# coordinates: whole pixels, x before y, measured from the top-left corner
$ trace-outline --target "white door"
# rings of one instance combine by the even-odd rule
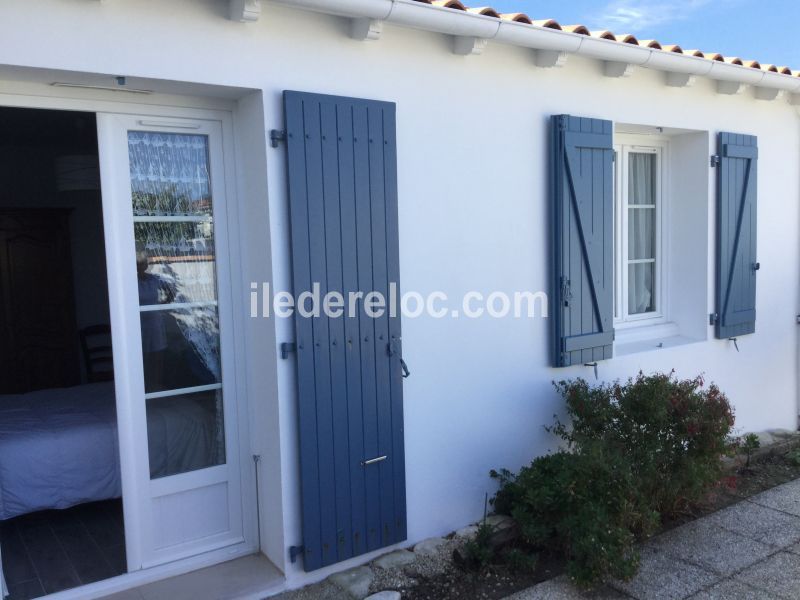
[[[243,542],[242,494],[233,356],[231,283],[227,255],[226,191],[221,122],[213,121],[98,114],[98,131],[112,323],[126,531],[129,571],[144,568]]]

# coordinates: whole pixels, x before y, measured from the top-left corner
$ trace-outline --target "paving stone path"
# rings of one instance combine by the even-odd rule
[[[533,600],[624,599],[653,600],[690,598],[694,600],[743,600],[800,599],[800,480],[795,480],[752,497],[737,504],[669,531],[643,544],[641,568],[637,576],[628,583],[614,582],[590,594],[582,594],[563,577],[544,582],[512,596],[507,600]]]

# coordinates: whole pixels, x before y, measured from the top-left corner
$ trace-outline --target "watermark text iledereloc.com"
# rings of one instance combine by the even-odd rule
[[[548,295],[541,291],[494,291],[490,292],[468,291],[462,294],[459,300],[453,301],[443,290],[424,293],[409,291],[400,294],[396,283],[390,282],[386,293],[379,291],[351,291],[345,292],[330,290],[323,294],[320,282],[314,282],[309,290],[302,291],[296,296],[288,291],[282,290],[275,292],[268,282],[250,282],[250,314],[251,318],[291,317],[296,314],[305,318],[354,318],[364,316],[371,318],[394,317],[415,318],[425,316],[435,318],[479,318],[487,316],[493,318],[546,318],[548,314]]]

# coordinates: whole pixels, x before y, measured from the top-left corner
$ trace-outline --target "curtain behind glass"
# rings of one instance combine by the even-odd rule
[[[656,205],[656,155],[649,153],[630,153],[628,169],[628,261],[648,261],[629,264],[628,271],[628,314],[636,314],[655,311]]]

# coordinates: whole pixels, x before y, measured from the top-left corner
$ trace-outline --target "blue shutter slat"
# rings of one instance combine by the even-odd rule
[[[553,246],[554,276],[552,298],[556,299],[553,311],[554,327],[553,353],[555,366],[566,366],[611,358],[613,351],[613,164],[612,125],[610,121],[558,115],[552,118],[551,192],[553,207]]]
[[[390,356],[388,343],[393,336],[400,342],[400,316],[367,317],[362,306],[353,318],[295,315],[296,329],[304,568],[311,571],[403,540],[406,534],[402,391],[398,354]],[[296,298],[318,281],[321,299],[330,291],[338,291],[346,301],[351,293],[377,291],[388,297],[390,281],[399,283],[399,270],[394,105],[389,103],[285,91],[294,292]],[[387,459],[369,466],[362,462],[383,456]]]
[[[407,535],[405,504],[405,488],[404,426],[402,396],[402,337],[399,318],[389,318],[389,333],[393,351],[390,360],[390,388],[392,400],[392,438],[393,457],[391,463],[393,470],[394,494],[394,532],[396,539],[405,539]],[[400,283],[399,265],[399,217],[397,171],[396,126],[396,106],[385,104],[383,112],[384,142],[384,159],[387,229],[387,260],[389,281]],[[400,290],[396,289],[398,301]]]
[[[342,132],[346,135],[337,136],[340,180],[339,185],[340,194],[342,258],[342,292],[346,299],[350,293],[359,291],[359,276],[356,266],[358,259],[356,205],[356,173],[355,168],[353,107],[337,107],[337,132]],[[344,342],[342,346],[346,357],[345,365],[347,396],[347,411],[349,439],[349,464],[359,464],[364,454],[364,440],[363,435],[364,423],[362,385],[362,346],[358,319],[345,318],[344,323]],[[355,469],[350,472],[351,521],[352,527],[351,543],[353,556],[366,552],[366,513],[365,498],[366,484],[364,469]]]
[[[330,345],[328,325],[323,319],[312,319],[313,344],[299,352],[312,352],[314,369],[309,375],[314,380],[317,429],[317,457],[320,495],[321,561],[325,564],[337,562],[335,485],[334,444],[332,425],[332,399],[330,359]],[[304,102],[304,129],[306,156],[306,176],[308,215],[310,271],[311,283],[320,283],[320,295],[327,293],[325,218],[323,182],[321,115],[320,102]]]
[[[394,537],[394,487],[392,479],[392,441],[390,366],[388,347],[389,339],[388,314],[384,311],[383,315],[374,319],[375,331],[375,350],[380,359],[376,361],[376,385],[381,392],[376,397],[376,407],[378,426],[378,455],[390,457],[386,460],[376,465],[379,477],[380,501],[380,531],[381,547],[391,544]],[[372,235],[373,243],[373,289],[388,298],[388,273],[386,239],[386,206],[384,160],[383,107],[368,107],[368,138],[367,142],[370,168],[370,188]]]
[[[361,105],[353,107],[353,141],[355,161],[356,237],[358,258],[357,265],[359,290],[374,290],[373,278],[370,203],[370,171],[368,145],[368,118],[366,106]],[[374,320],[365,315],[363,311],[358,312],[360,335],[362,384],[364,429],[363,436],[363,457],[378,457],[377,407],[375,401],[377,393],[375,370],[376,355],[374,341],[375,337]],[[365,502],[366,521],[365,540],[365,550],[370,551],[380,547],[380,517],[377,502]],[[366,492],[367,498],[376,498],[380,493],[378,472],[375,468],[364,470]]]
[[[723,132],[718,135],[718,149],[720,160],[717,176],[717,262],[716,305],[717,319],[715,329],[715,336],[722,339],[753,333],[755,329],[756,310],[757,218],[757,162],[758,158],[757,137]]]
[[[300,402],[298,406],[302,497],[301,503],[304,531],[303,542],[306,564],[321,564],[321,533],[319,499],[319,469],[317,457],[317,438],[316,407],[314,402]],[[294,290],[311,290],[309,222],[307,198],[309,194],[305,167],[306,149],[304,143],[289,143],[287,149],[289,187],[292,195],[291,214],[293,269]],[[314,360],[313,354],[309,349],[313,347],[313,330],[311,319],[296,319],[297,368],[298,374],[298,397],[303,398],[315,398]],[[301,98],[285,102],[285,116],[287,131],[302,141],[305,129],[304,107]]]

